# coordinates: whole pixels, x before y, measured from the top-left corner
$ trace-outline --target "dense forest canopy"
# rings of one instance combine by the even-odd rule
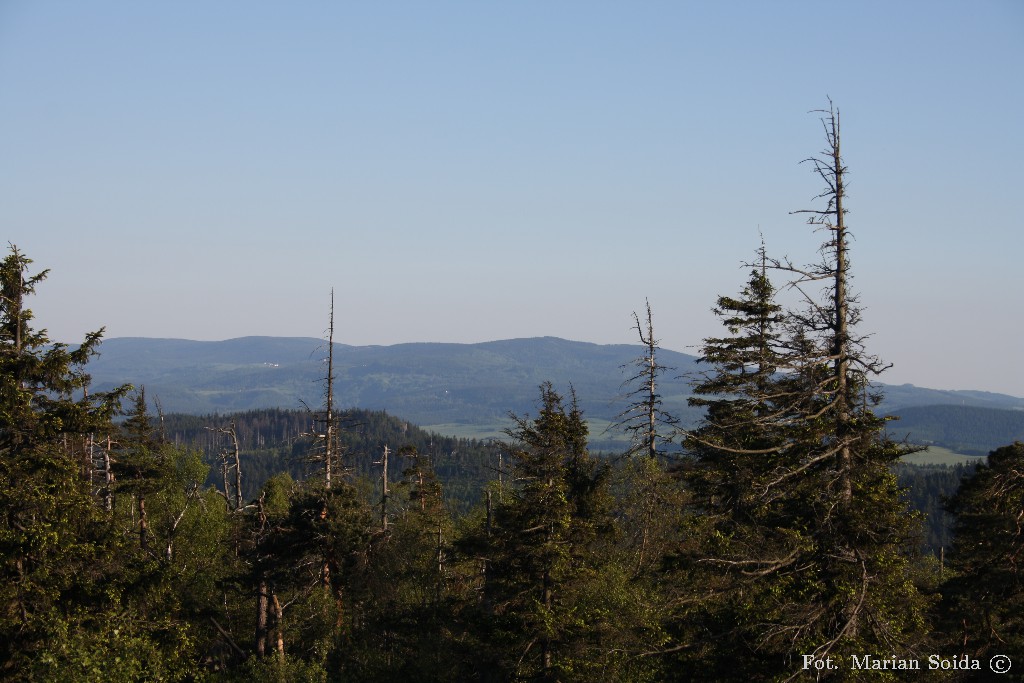
[[[701,416],[685,428],[663,399],[664,366],[651,309],[634,319],[643,349],[626,388],[629,405],[616,422],[630,444],[618,453],[597,454],[576,388],[542,381],[531,410],[511,413],[504,439],[481,441],[440,437],[383,412],[338,409],[332,344],[321,378],[324,402],[305,411],[265,410],[201,417],[155,411],[142,385],[92,388],[88,368],[103,330],[73,348],[52,342],[35,324],[29,300],[47,276],[14,246],[0,265],[0,608],[0,676],[5,680],[456,681],[894,680],[935,660],[949,679],[985,680],[998,665],[1024,666],[1021,620],[1024,495],[1024,444],[1002,445],[973,470],[913,467],[899,461],[915,448],[890,437],[872,380],[885,366],[868,351],[852,277],[839,113],[822,111],[826,148],[807,162],[824,189],[806,215],[823,240],[818,263],[802,266],[758,248],[737,291],[714,301],[724,331],[703,344],[690,404]],[[800,292],[803,303],[785,308],[776,299],[780,286]],[[913,508],[930,512],[927,528]]]

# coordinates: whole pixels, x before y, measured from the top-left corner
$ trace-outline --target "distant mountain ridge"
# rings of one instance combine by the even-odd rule
[[[903,434],[913,435],[914,442],[923,445],[936,444],[957,452],[973,455],[985,455],[991,451],[1015,441],[1024,441],[1024,411],[991,409],[965,405],[934,405],[918,407],[906,407],[898,411],[900,420],[888,424],[888,431],[895,438],[902,438]]]
[[[538,384],[550,380],[563,393],[573,387],[588,418],[611,422],[626,406],[622,382],[632,374],[624,367],[645,352],[641,345],[602,345],[548,337],[469,343],[409,343],[386,346],[355,346],[334,344],[336,405],[386,411],[444,434],[443,425],[501,425],[512,410],[518,414],[534,412]],[[147,394],[158,398],[164,411],[194,414],[224,413],[262,408],[296,408],[321,404],[327,357],[327,341],[315,338],[246,337],[221,341],[200,341],[128,337],[107,339],[88,368],[96,388],[102,390],[126,382],[147,387]],[[1019,411],[1024,420],[1024,398],[978,391],[943,391],[905,385],[880,387],[886,395],[880,412],[897,413],[906,408],[940,405]],[[659,386],[667,409],[692,424],[701,414],[687,405],[691,378],[703,370],[695,356],[661,348],[660,362],[675,369],[665,374]]]
[[[611,417],[622,409],[615,403],[626,375],[619,367],[641,354],[640,346],[592,344],[545,337],[466,344],[444,343],[410,343],[387,346],[354,346],[335,344],[336,397],[339,405],[390,411],[420,424],[489,422],[506,417],[509,411],[526,412],[532,409],[539,383],[550,380],[566,392],[571,384],[592,416]],[[164,411],[197,414],[274,407],[293,408],[321,403],[327,342],[314,338],[247,337],[216,342],[165,339],[117,338],[106,340],[88,368],[98,389],[126,382],[147,386],[147,391],[159,396]],[[663,389],[667,399],[684,405],[689,383],[674,377],[695,370],[695,357],[664,349],[661,361],[678,369],[666,378]]]

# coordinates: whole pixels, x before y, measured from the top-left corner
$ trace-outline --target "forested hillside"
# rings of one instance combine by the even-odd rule
[[[659,347],[651,308],[634,318],[640,343],[626,363],[621,405],[608,421],[626,438],[621,452],[597,454],[585,410],[587,385],[522,376],[530,402],[504,404],[509,426],[498,443],[439,437],[387,412],[348,409],[342,396],[359,371],[335,357],[333,304],[326,343],[308,380],[317,390],[306,411],[258,410],[201,417],[163,413],[143,384],[94,386],[89,371],[103,331],[74,347],[52,343],[35,321],[29,299],[47,276],[14,246],[0,265],[0,653],[0,679],[12,681],[675,681],[900,680],[905,674],[877,662],[905,662],[914,681],[935,657],[948,680],[989,680],[996,661],[1024,667],[1024,532],[1024,443],[1001,444],[977,469],[917,469],[900,463],[915,447],[891,437],[871,381],[886,365],[868,351],[852,277],[838,111],[821,111],[826,151],[807,160],[824,189],[805,213],[820,242],[820,262],[802,267],[758,247],[735,291],[713,299],[722,335],[703,340],[700,373],[689,385],[687,407],[701,416],[691,426],[673,412],[673,358]],[[449,400],[435,393],[440,410],[475,403],[497,411],[505,399],[479,376],[478,389]],[[804,301],[783,307],[777,295],[781,287],[801,293]],[[366,365],[363,372],[383,378],[390,368]],[[568,354],[558,362],[569,375],[577,367]],[[419,363],[427,368],[433,349],[422,348]],[[946,495],[949,518],[934,513]],[[914,506],[931,511],[926,526]]]
[[[897,438],[907,437],[915,443],[923,445],[940,445],[954,451],[972,455],[984,455],[1001,445],[1024,440],[1024,410],[998,410],[966,406],[938,405],[902,408],[899,412],[899,420],[890,424],[889,431]]]
[[[167,441],[181,447],[198,450],[212,467],[207,483],[215,487],[222,475],[218,468],[222,453],[233,452],[234,447],[229,430],[234,429],[243,465],[242,493],[245,500],[256,498],[269,478],[287,472],[293,479],[302,480],[316,475],[316,465],[307,457],[314,442],[314,415],[308,411],[268,409],[227,415],[199,416],[170,414],[161,419],[161,428]],[[386,446],[394,453],[411,448],[430,460],[433,469],[443,486],[444,499],[452,510],[465,512],[482,497],[485,484],[496,477],[502,452],[501,444],[444,436],[428,432],[406,421],[379,411],[352,409],[338,413],[338,441],[349,476],[369,482],[382,476],[381,455]],[[408,463],[406,458],[395,456],[388,463],[388,480],[399,481]]]

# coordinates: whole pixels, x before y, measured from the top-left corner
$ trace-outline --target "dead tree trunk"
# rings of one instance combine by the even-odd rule
[[[855,387],[851,380],[851,362],[855,355],[850,326],[855,313],[851,295],[848,290],[849,278],[849,238],[845,217],[847,212],[844,206],[846,196],[845,176],[846,170],[841,157],[840,120],[839,112],[830,106],[829,110],[822,112],[827,145],[823,154],[805,160],[813,165],[816,173],[826,184],[826,190],[818,196],[827,200],[825,209],[808,209],[795,212],[811,214],[808,222],[829,231],[831,239],[823,245],[823,251],[831,255],[832,263],[826,262],[817,273],[804,274],[806,281],[830,279],[832,292],[831,310],[826,313],[823,326],[829,335],[828,356],[831,361],[832,404],[830,413],[835,416],[834,431],[838,449],[838,465],[840,505],[846,509],[852,501],[852,474],[853,464],[851,446],[852,423],[856,406]]]
[[[679,420],[662,409],[662,400],[657,387],[659,375],[672,368],[660,364],[657,359],[658,341],[654,336],[651,306],[647,301],[646,306],[646,318],[644,323],[634,311],[634,326],[644,347],[644,355],[622,367],[633,366],[633,375],[622,384],[630,387],[626,396],[629,403],[626,409],[617,416],[613,427],[622,429],[631,436],[631,445],[627,455],[643,454],[653,459],[658,458],[658,445],[670,439],[659,432],[663,428],[674,429]]]
[[[284,647],[283,624],[283,609],[276,593],[277,592],[271,592],[271,601],[273,606],[275,626],[275,649],[279,658],[283,661],[285,653]]]
[[[242,482],[242,473],[240,453],[240,445],[237,434],[236,425],[233,420],[228,428],[207,428],[208,430],[227,435],[230,440],[230,449],[221,449],[220,455],[222,476],[224,489],[223,494],[230,510],[238,510],[243,507]],[[233,484],[231,475],[233,471]]]
[[[651,308],[648,300],[646,304],[647,311],[646,322],[646,336],[638,318],[636,318],[637,329],[641,342],[647,346],[646,369],[645,385],[647,390],[646,406],[646,421],[647,429],[645,437],[647,454],[651,458],[657,458],[657,421],[658,397],[656,389],[656,381],[658,368],[656,358],[656,341],[654,337]]]
[[[148,519],[145,504],[145,498],[143,494],[139,492],[137,506],[139,517],[139,538],[141,551],[148,552]]]
[[[113,441],[108,433],[105,445],[97,447],[91,434],[90,443],[91,459],[93,463],[93,473],[98,489],[98,493],[102,498],[104,510],[108,512],[113,511],[113,489],[114,477],[111,465],[112,460],[111,456]]]
[[[269,594],[267,580],[260,580],[258,587],[257,612],[255,640],[255,646],[256,652],[259,657],[265,656],[266,652],[268,637],[268,626]]]
[[[322,413],[315,413],[313,417],[313,430],[311,435],[315,442],[310,461],[321,464],[324,476],[324,486],[322,506],[320,512],[320,519],[326,522],[330,513],[330,499],[336,473],[335,464],[338,458],[337,427],[334,411],[334,396],[333,387],[335,378],[333,367],[334,307],[334,294],[332,288],[331,292],[328,335],[327,375],[323,378],[324,388],[324,404]],[[320,582],[324,590],[331,591],[332,568],[330,559],[325,556],[321,565]]]
[[[834,234],[836,257],[834,288],[833,354],[834,358],[833,374],[836,382],[838,416],[837,435],[843,445],[841,450],[842,502],[848,506],[852,498],[852,485],[851,480],[852,458],[848,439],[853,408],[848,381],[850,367],[849,328],[850,311],[847,291],[848,269],[848,241],[843,203],[845,196],[844,173],[840,152],[839,112],[832,113],[829,139],[832,147],[832,169],[834,177]]]
[[[382,531],[386,532],[388,528],[387,508],[389,495],[388,486],[388,465],[389,447],[385,444],[382,456],[382,460],[377,463],[382,465],[381,484],[381,502],[380,521]]]
[[[326,380],[325,415],[325,431],[324,458],[325,488],[330,491],[332,484],[332,467],[334,456],[334,443],[336,436],[334,432],[335,428],[333,410],[333,385],[335,377],[333,371],[333,345],[334,323],[334,296],[332,288],[330,310],[328,344],[328,368]]]

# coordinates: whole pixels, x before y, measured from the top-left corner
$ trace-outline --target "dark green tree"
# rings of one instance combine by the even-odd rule
[[[721,296],[713,310],[731,336],[706,339],[699,362],[712,367],[694,387],[689,404],[707,409],[699,427],[688,434],[686,445],[695,458],[685,469],[690,486],[698,496],[697,504],[708,513],[732,513],[750,505],[758,496],[751,485],[756,472],[764,473],[771,465],[770,455],[776,453],[787,443],[791,382],[778,374],[786,368],[782,325],[785,319],[781,306],[774,302],[775,289],[767,275],[765,249],[759,249],[760,263],[752,272],[746,286],[738,298]]]
[[[157,439],[148,412],[144,388],[140,388],[135,393],[131,409],[121,426],[121,434],[117,441],[118,445],[111,463],[115,484],[114,489],[134,508],[137,515],[131,514],[126,516],[137,521],[139,545],[143,552],[151,552],[150,541],[149,517],[146,505],[147,496],[159,490],[164,484],[165,453]]]
[[[575,532],[569,478],[578,473],[581,460],[587,457],[585,447],[587,432],[577,410],[566,411],[561,398],[549,383],[541,386],[540,410],[536,420],[513,416],[516,426],[508,431],[515,478],[520,485],[510,494],[510,502],[498,507],[493,532],[495,551],[489,559],[486,600],[493,606],[500,665],[507,678],[526,678],[535,676],[541,680],[556,680],[562,623],[557,614],[557,602],[563,599],[564,581],[571,568],[570,537]]]
[[[985,660],[996,654],[1009,656],[1015,667],[1024,662],[1024,443],[1017,442],[990,452],[986,464],[979,464],[973,476],[964,479],[958,492],[948,503],[948,511],[955,515],[955,541],[949,564],[953,576],[942,585],[945,625],[951,651],[968,653]]]
[[[340,669],[350,654],[351,638],[363,615],[362,610],[367,601],[366,578],[371,541],[371,511],[364,497],[352,483],[336,477],[330,490],[325,488],[323,478],[314,478],[292,488],[287,497],[287,509],[272,516],[267,511],[266,524],[258,535],[251,586],[256,608],[257,652],[297,665]]]
[[[839,111],[830,106],[822,120],[827,143],[823,153],[806,160],[826,187],[819,196],[826,206],[800,211],[809,215],[808,222],[826,234],[820,263],[800,269],[787,262],[778,265],[795,277],[786,285],[804,294],[806,307],[788,312],[790,326],[786,354],[788,431],[778,467],[757,485],[767,500],[793,501],[790,527],[802,535],[796,566],[808,566],[795,583],[805,597],[800,608],[783,608],[779,624],[766,630],[766,640],[801,644],[807,654],[849,656],[873,649],[895,654],[916,653],[927,639],[927,601],[909,578],[911,561],[908,556],[919,548],[920,519],[909,511],[891,470],[892,463],[912,449],[886,439],[883,420],[872,409],[880,399],[868,382],[887,367],[865,349],[866,336],[856,331],[862,317],[857,295],[851,290],[850,232],[846,218],[846,168],[842,160]]]
[[[588,429],[574,397],[568,407],[549,382],[541,385],[538,415],[532,419],[513,415],[515,425],[508,431],[513,481],[488,517],[481,553],[486,561],[478,621],[469,623],[478,640],[478,675],[485,680],[623,680],[640,647],[626,613],[639,602],[629,585],[630,569],[609,551],[616,535],[608,465],[593,458],[587,448]]]
[[[849,233],[846,223],[845,167],[841,159],[838,111],[825,111],[826,152],[808,160],[825,184],[825,208],[810,210],[811,223],[826,233],[819,264],[801,268],[763,256],[741,299],[720,299],[718,308],[731,336],[707,342],[703,356],[716,367],[697,388],[697,403],[708,406],[707,419],[688,439],[697,457],[688,477],[694,489],[698,549],[680,556],[680,566],[715,578],[680,623],[679,639],[692,638],[691,649],[713,642],[728,643],[705,650],[736,661],[723,667],[722,676],[742,678],[755,671],[793,674],[795,653],[838,659],[868,652],[904,655],[918,651],[925,639],[927,601],[912,583],[909,553],[919,548],[917,519],[908,511],[889,466],[909,450],[884,438],[884,421],[871,411],[876,401],[867,379],[885,368],[864,350],[864,338],[855,332],[861,314],[850,288]],[[806,306],[785,313],[774,303],[766,272],[780,269],[794,277],[787,285],[804,295]]]
[[[442,499],[442,489],[429,458],[410,445],[398,450],[397,454],[406,464],[402,477],[391,494],[393,517],[386,529],[378,531],[369,556],[369,565],[365,573],[367,602],[364,613],[353,633],[351,654],[346,659],[346,669],[353,679],[365,681],[413,680],[420,681],[460,680],[458,661],[461,655],[449,634],[452,628],[452,607],[471,598],[464,592],[456,596],[457,584],[452,580],[451,553],[453,525]]]
[[[800,534],[789,530],[792,503],[766,498],[761,484],[780,465],[780,455],[795,436],[790,421],[794,416],[787,405],[792,381],[780,373],[786,365],[781,334],[785,316],[774,298],[776,292],[767,274],[764,246],[759,251],[760,260],[739,297],[719,296],[714,310],[730,336],[706,339],[699,362],[710,366],[696,385],[689,404],[707,409],[703,421],[684,438],[690,458],[682,460],[675,471],[685,483],[691,500],[679,547],[668,559],[667,566],[676,583],[700,598],[681,601],[671,628],[680,650],[676,672],[683,677],[705,676],[722,680],[747,678],[765,667],[758,643],[763,615],[769,609],[758,590],[766,575],[788,570],[797,559]]]
[[[89,377],[84,366],[95,353],[103,332],[90,333],[78,348],[51,343],[44,330],[32,329],[33,314],[25,302],[48,272],[29,275],[30,260],[14,247],[0,265],[0,481],[0,593],[1,677],[16,680],[126,680],[146,675],[174,677],[188,670],[189,651],[179,629],[143,622],[128,607],[136,574],[125,562],[128,548],[111,529],[111,512],[93,492],[89,446],[97,443],[93,437],[114,432],[111,420],[128,386],[105,394],[88,394]]]

